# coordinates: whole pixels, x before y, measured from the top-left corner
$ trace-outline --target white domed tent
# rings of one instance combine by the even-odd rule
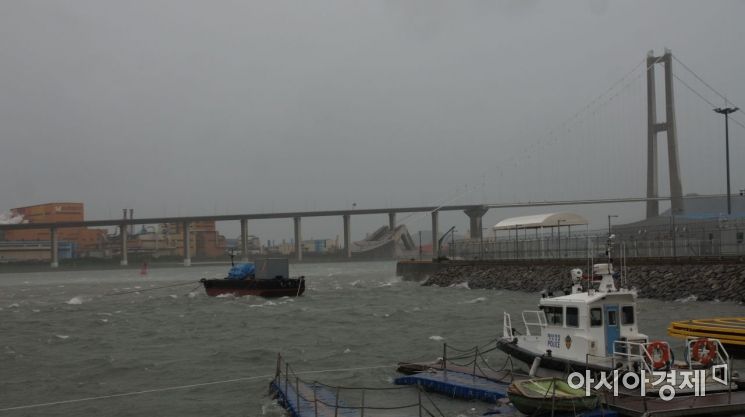
[[[557,212],[515,217],[502,220],[492,227],[496,236],[497,231],[508,231],[510,241],[514,234],[514,246],[508,250],[510,257],[517,258],[532,257],[536,258],[557,257],[568,257],[568,242],[562,244],[562,240],[570,238],[572,226],[586,226],[589,222],[582,216],[569,212]],[[541,235],[546,228],[551,229],[551,237],[548,243],[544,237],[539,239],[539,231]],[[528,241],[528,229],[535,229],[535,239]],[[568,236],[562,237],[562,228],[566,228]],[[519,235],[521,230],[525,232],[521,243]],[[553,236],[554,228],[557,232],[555,240]]]
[[[587,220],[583,217],[577,214],[569,212],[560,212],[556,213],[549,213],[516,217],[505,219],[493,226],[493,230],[537,229],[538,228],[584,225],[588,224]]]

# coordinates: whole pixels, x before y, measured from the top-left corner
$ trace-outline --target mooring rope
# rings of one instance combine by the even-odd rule
[[[184,385],[159,388],[106,395],[73,399],[42,403],[38,403],[0,408],[0,412],[5,412],[52,406],[61,405],[124,397],[154,393],[187,389],[213,385],[217,385],[237,382],[254,380],[274,377],[275,373],[263,375],[237,378]],[[297,372],[297,374],[312,374],[349,371],[378,369],[395,367],[397,365],[381,365],[361,367],[314,370]]]
[[[149,291],[167,288],[175,287],[180,286],[191,285],[199,281],[190,281],[174,284],[172,284],[155,287],[137,289],[129,291],[119,292],[107,293],[103,296],[112,296],[144,292]],[[198,284],[197,286],[202,285]]]

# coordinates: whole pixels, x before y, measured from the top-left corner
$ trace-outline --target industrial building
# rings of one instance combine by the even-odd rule
[[[50,229],[24,229],[22,230],[9,230],[0,234],[0,261],[38,261],[50,259],[51,233]],[[61,258],[76,258],[94,256],[101,253],[106,244],[106,231],[101,229],[92,229],[80,227],[58,229],[59,242],[58,251]],[[10,209],[11,215],[22,217],[24,222],[34,223],[84,221],[84,203],[70,202],[53,202],[49,203]]]
[[[163,223],[156,225],[142,225],[139,231],[127,230],[127,253],[132,254],[138,254],[153,258],[182,256],[184,252],[184,240],[183,225],[179,223]],[[190,222],[189,235],[189,249],[191,254],[198,258],[219,258],[225,256],[227,245],[225,237],[219,234],[214,221]],[[121,239],[120,230],[116,234],[108,237],[107,245],[109,256],[120,256],[122,251],[119,243]]]
[[[179,257],[184,254],[182,223],[165,223],[157,225],[143,225],[138,230],[133,226],[128,227],[123,231],[117,228],[113,234],[107,234],[106,229],[93,229],[82,227],[58,228],[57,233],[58,244],[57,249],[58,259],[97,258],[108,258],[121,255],[121,232],[127,233],[128,243],[128,252],[154,258],[171,256]],[[23,229],[0,232],[0,262],[50,261],[51,257],[51,229]],[[84,222],[84,204],[76,202],[53,202],[49,203],[10,209],[11,218],[23,217],[22,223]],[[225,255],[226,246],[225,237],[219,234],[213,221],[190,222],[189,247],[191,253],[200,258],[218,258]]]

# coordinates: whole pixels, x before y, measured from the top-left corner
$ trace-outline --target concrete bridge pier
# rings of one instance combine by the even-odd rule
[[[396,225],[396,212],[390,212],[388,213],[389,221],[389,230],[393,231],[395,229]]]
[[[301,217],[294,217],[294,234],[295,252],[295,256],[297,261],[302,261],[302,245],[301,222]]]
[[[241,259],[244,263],[248,261],[248,245],[247,232],[248,234],[247,226],[248,220],[244,218],[245,219],[240,219],[241,236],[240,241],[241,255]]]
[[[58,241],[57,228],[54,227],[50,229],[51,247],[51,262],[50,264],[51,268],[56,268],[59,266],[58,259]]]
[[[469,217],[470,223],[470,239],[482,239],[483,235],[482,224],[482,219],[484,215],[489,209],[486,207],[478,207],[469,209],[463,211]]]
[[[121,255],[120,266],[128,266],[127,251],[128,251],[127,244],[128,231],[125,223],[120,224],[120,236],[121,240],[120,241],[121,245],[120,252],[121,250]]]
[[[183,240],[183,246],[184,266],[188,267],[191,266],[190,240],[190,222],[182,222]]]
[[[438,216],[439,212],[435,210],[431,212],[432,228],[432,258],[436,260],[439,256],[439,231]]]
[[[348,213],[343,216],[343,239],[345,258],[352,258],[351,237],[351,227],[350,223],[351,217]]]

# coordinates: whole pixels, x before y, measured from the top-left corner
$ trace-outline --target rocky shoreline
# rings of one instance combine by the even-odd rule
[[[628,286],[636,288],[640,297],[664,300],[677,300],[684,299],[704,301],[718,300],[722,301],[745,302],[745,263],[733,264],[707,264],[695,265],[689,264],[631,265],[627,267]],[[445,266],[432,274],[424,281],[423,285],[449,286],[466,284],[471,288],[503,289],[530,292],[539,292],[545,289],[551,291],[569,288],[572,284],[569,275],[570,268],[565,265],[500,265],[474,264]],[[584,271],[587,265],[576,265]]]

